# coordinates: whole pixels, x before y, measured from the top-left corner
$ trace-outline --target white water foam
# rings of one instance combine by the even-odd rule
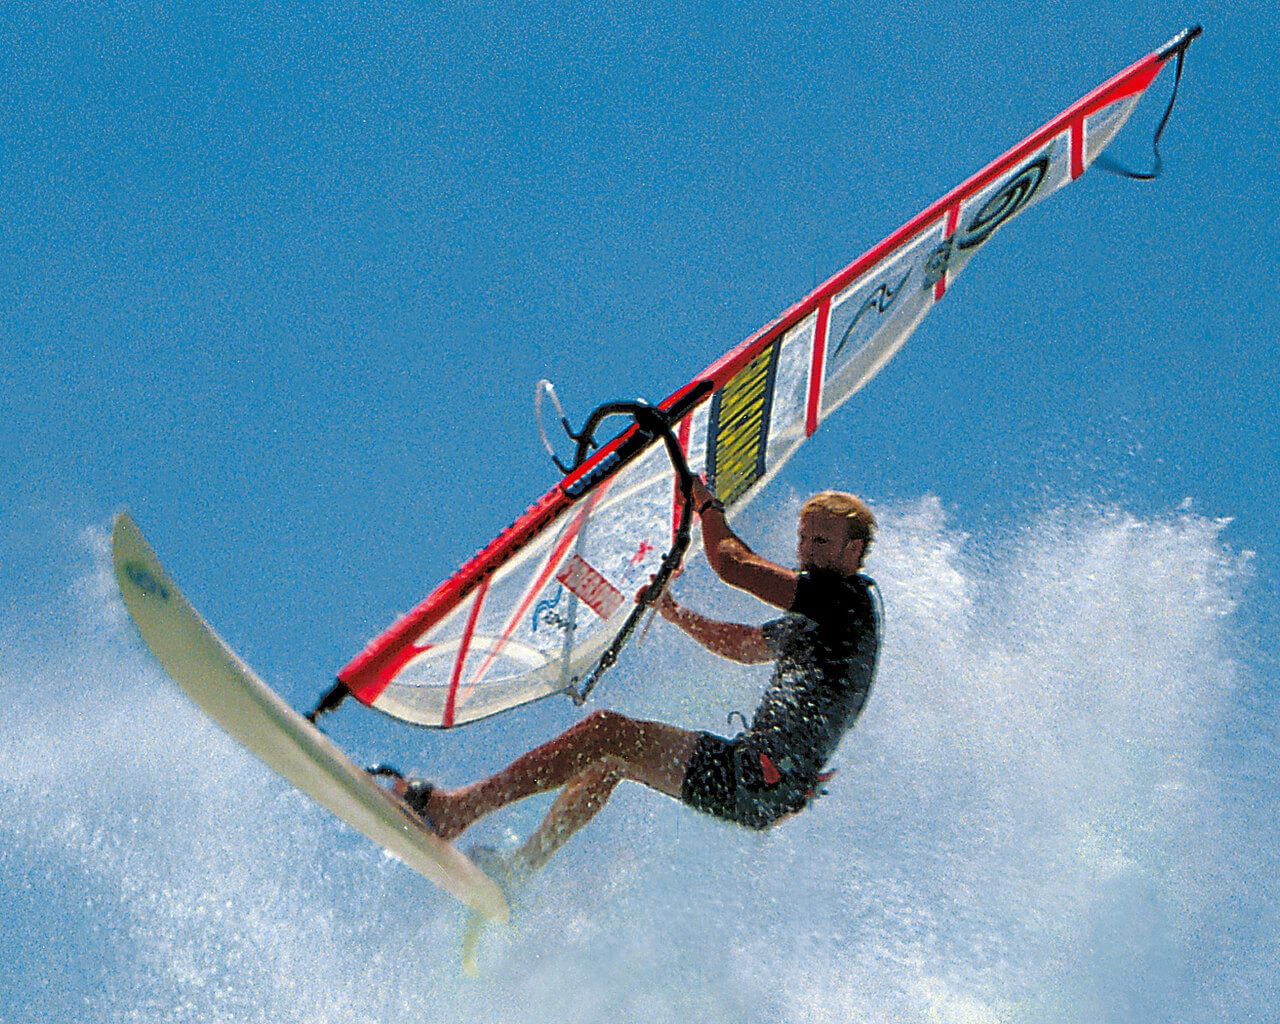
[[[888,622],[881,671],[867,713],[841,746],[829,797],[763,837],[704,819],[637,787],[622,787],[602,816],[550,864],[521,905],[514,928],[491,943],[481,981],[458,974],[456,906],[267,774],[192,710],[138,648],[111,589],[100,531],[91,568],[50,606],[19,608],[0,665],[7,692],[34,696],[0,710],[4,954],[0,968],[5,1021],[396,1021],[809,1022],[1145,1022],[1273,1019],[1277,1011],[1277,854],[1271,833],[1280,796],[1266,686],[1240,657],[1238,604],[1249,595],[1250,559],[1225,543],[1226,524],[1183,509],[1148,517],[1082,503],[1031,517],[1020,532],[985,535],[953,526],[934,499],[880,510],[882,530],[869,567],[882,586]],[[631,653],[608,695],[620,709],[713,729],[727,707],[749,708],[762,680],[705,659],[668,630]],[[495,827],[524,831],[544,805],[512,810]],[[690,577],[688,599],[711,610],[719,597]]]

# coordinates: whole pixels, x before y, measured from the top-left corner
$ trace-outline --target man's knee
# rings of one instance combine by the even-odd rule
[[[606,709],[601,709],[590,713],[582,722],[582,726],[591,732],[606,736],[617,737],[629,734],[634,728],[635,722],[626,716],[614,711]]]
[[[629,777],[629,769],[626,761],[614,756],[604,756],[587,767],[582,774],[593,786],[611,789],[624,779]]]

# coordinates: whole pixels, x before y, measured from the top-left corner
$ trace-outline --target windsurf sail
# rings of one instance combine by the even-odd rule
[[[673,438],[691,471],[701,473],[731,512],[742,509],[818,426],[885,366],[980,249],[1010,220],[1082,175],[1124,125],[1142,96],[1172,59],[1180,66],[1197,26],[1105,82],[913,218],[654,408],[660,418],[638,419],[592,454],[585,453],[556,486],[347,665],[320,711],[346,694],[407,722],[449,728],[556,693],[574,694],[632,614],[635,594],[660,569],[678,538],[686,506],[668,439]]]

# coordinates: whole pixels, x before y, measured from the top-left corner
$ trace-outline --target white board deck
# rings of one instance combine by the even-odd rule
[[[184,692],[234,739],[298,788],[412,869],[487,918],[501,923],[509,919],[508,902],[499,887],[456,849],[429,830],[408,807],[359,767],[336,745],[264,684],[206,624],[167,575],[130,516],[121,513],[115,520],[112,537],[113,565],[119,589],[145,644]]]

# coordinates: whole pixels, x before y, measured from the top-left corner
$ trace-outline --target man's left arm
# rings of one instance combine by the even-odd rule
[[[679,605],[669,593],[664,591],[655,605],[657,612],[667,621],[676,625],[702,646],[718,656],[744,664],[753,664],[773,659],[773,652],[765,641],[762,627],[713,620],[690,609]]]

